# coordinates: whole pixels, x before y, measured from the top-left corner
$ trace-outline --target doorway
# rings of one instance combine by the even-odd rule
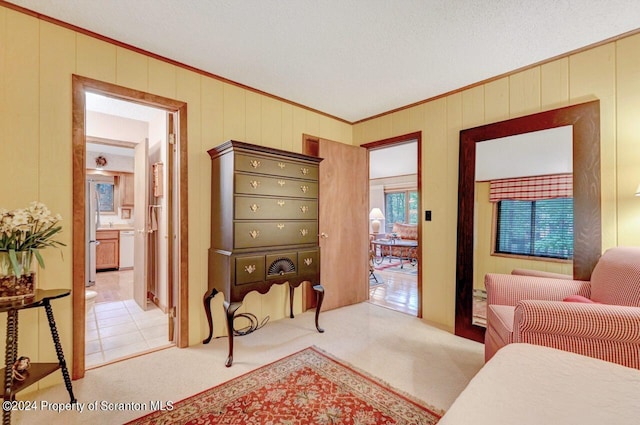
[[[169,177],[162,172],[154,173],[155,179],[148,179],[149,169],[162,170],[168,159],[168,113],[161,109],[87,91],[85,95],[87,197],[86,201],[87,259],[85,358],[85,368],[95,367],[128,357],[174,345],[173,337],[170,333],[167,316],[172,306],[168,302],[168,270],[167,254],[168,236],[167,197],[164,192]]]
[[[83,378],[86,367],[128,357],[169,345],[188,346],[187,287],[187,243],[187,224],[186,103],[176,101],[73,75],[73,193],[74,205],[73,254],[73,318],[74,356],[72,368],[73,379]],[[89,361],[85,356],[100,333],[101,320],[112,327],[102,335],[113,340],[98,340],[102,353]],[[137,341],[138,351],[117,350],[107,355],[106,351],[129,337],[133,340],[136,331],[143,341]],[[96,99],[117,105],[118,117],[94,105]],[[132,128],[147,126],[147,134],[132,137],[124,134]],[[91,201],[96,194],[89,189],[102,185],[96,200],[98,210],[91,212]],[[153,125],[138,116],[142,112],[163,118],[153,120]],[[100,241],[93,256],[90,240]],[[124,324],[125,313],[133,320],[126,326],[113,327]],[[135,254],[119,251],[131,248],[132,244]],[[92,223],[99,236],[92,238]],[[92,320],[97,328],[90,336]],[[99,272],[93,273],[93,260]]]
[[[422,318],[422,287],[421,280],[422,272],[421,261],[423,249],[422,245],[421,204],[421,133],[419,132],[361,145],[368,150],[369,172],[369,209],[370,229],[368,241],[369,251],[369,302],[377,305]]]

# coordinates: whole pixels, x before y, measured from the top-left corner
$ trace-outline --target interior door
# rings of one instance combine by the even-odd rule
[[[148,277],[148,260],[147,256],[148,252],[149,230],[149,199],[148,194],[149,188],[148,155],[148,140],[138,144],[135,149],[134,166],[134,226],[135,230],[134,243],[134,289],[133,293],[135,302],[145,311],[147,307]]]
[[[368,240],[368,184],[367,151],[363,148],[327,140],[305,136],[304,151],[308,154],[316,154],[324,160],[320,163],[319,208],[319,217],[321,261],[321,283],[325,289],[325,296],[322,310],[328,310],[368,300],[368,245],[362,242]],[[313,146],[317,146],[317,153],[313,152]]]

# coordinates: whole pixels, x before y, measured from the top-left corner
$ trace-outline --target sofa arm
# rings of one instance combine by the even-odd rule
[[[485,275],[485,286],[487,293],[487,301],[488,305],[493,304],[515,306],[519,301],[527,299],[560,301],[570,295],[579,295],[590,298],[590,282],[585,281],[537,277],[505,274],[489,273]]]
[[[515,309],[513,342],[521,342],[547,346],[620,364],[640,370],[640,308],[625,306],[530,300],[519,302]]]

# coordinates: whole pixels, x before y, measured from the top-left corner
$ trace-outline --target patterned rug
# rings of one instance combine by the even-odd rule
[[[417,276],[418,270],[418,266],[415,266],[408,263],[404,263],[402,268],[401,268],[399,263],[387,267],[386,266],[384,270],[385,272],[389,272],[402,273]]]
[[[138,425],[149,424],[275,424],[299,425],[308,424],[343,424],[364,425],[387,424],[435,425],[443,413],[408,395],[404,394],[384,383],[339,361],[315,346],[301,351],[174,404],[173,411],[158,411],[128,423]]]

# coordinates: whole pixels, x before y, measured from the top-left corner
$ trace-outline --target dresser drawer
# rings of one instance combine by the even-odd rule
[[[318,183],[309,181],[301,181],[284,178],[270,177],[237,173],[235,176],[235,193],[239,194],[262,195],[287,197],[314,198],[318,198]]]
[[[234,245],[235,249],[264,247],[284,245],[312,244],[317,243],[317,234],[318,226],[317,221],[286,221],[259,222],[248,223],[240,222],[234,223]]]
[[[297,251],[291,252],[283,252],[266,255],[265,259],[266,279],[280,278],[290,276],[295,276],[298,274],[297,255]]]
[[[312,180],[318,181],[318,165],[303,164],[286,160],[274,159],[266,157],[249,155],[237,154],[235,157],[235,169],[238,171],[296,178]]]
[[[235,257],[235,284],[240,285],[263,281],[265,276],[265,256],[252,256],[250,257]]]
[[[316,250],[302,251],[298,252],[298,265],[299,274],[302,275],[316,274],[319,270],[319,250],[315,249]]]
[[[235,196],[234,201],[234,215],[236,220],[259,220],[272,219],[295,220],[316,220],[318,217],[318,202],[314,199],[295,199],[279,197],[257,197]]]

